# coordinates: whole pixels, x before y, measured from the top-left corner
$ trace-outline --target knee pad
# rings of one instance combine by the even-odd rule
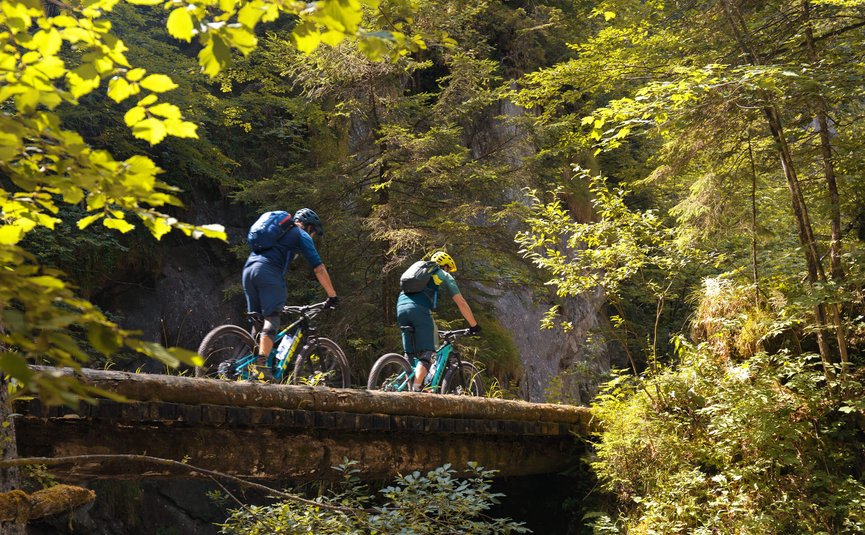
[[[423,351],[418,358],[418,361],[424,364],[428,368],[429,368],[433,356],[435,352],[433,351]]]
[[[261,332],[262,335],[267,336],[272,339],[276,337],[279,320],[279,315],[272,315],[264,318],[263,326]]]

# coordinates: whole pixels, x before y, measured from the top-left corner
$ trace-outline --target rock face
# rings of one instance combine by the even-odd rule
[[[539,303],[529,289],[501,290],[486,287],[484,292],[491,296],[489,305],[495,308],[497,318],[510,332],[519,352],[525,375],[520,379],[520,393],[522,398],[534,402],[554,402],[578,404],[587,404],[596,391],[598,379],[610,369],[613,353],[606,347],[589,344],[587,340],[590,331],[599,327],[603,319],[597,310],[604,304],[601,293],[565,301],[561,320],[572,322],[573,328],[567,331],[560,327],[547,330],[540,327],[541,321],[549,307],[549,303]]]

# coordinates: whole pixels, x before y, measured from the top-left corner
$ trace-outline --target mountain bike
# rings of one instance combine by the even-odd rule
[[[437,393],[476,396],[482,396],[484,392],[479,370],[474,364],[462,360],[454,344],[455,339],[470,334],[469,329],[438,332],[443,341],[431,360],[430,369],[424,381],[424,389]],[[394,392],[411,391],[414,380],[414,373],[418,358],[396,353],[388,353],[378,358],[370,372],[367,385],[368,389]],[[409,333],[414,333],[413,327],[403,325],[402,330]]]
[[[324,310],[325,302],[304,306],[284,306],[280,314],[299,317],[280,331],[275,338],[272,350],[266,359],[265,365],[270,367],[275,383],[320,385],[344,389],[350,385],[350,373],[348,361],[342,349],[332,340],[318,336],[316,329],[310,321]],[[251,332],[237,325],[229,324],[216,327],[205,336],[198,349],[198,353],[204,360],[204,365],[195,368],[195,377],[206,377],[227,380],[249,380],[256,376],[255,366],[257,341],[253,333],[260,333],[263,325],[263,319],[260,314],[249,314],[253,324]]]

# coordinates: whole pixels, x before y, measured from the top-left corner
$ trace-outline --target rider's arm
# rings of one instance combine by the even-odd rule
[[[335,297],[336,293],[328,272],[319,255],[315,247],[312,237],[302,229],[299,236],[299,246],[302,253],[312,268],[317,279],[325,291],[328,297]]]
[[[470,307],[462,295],[452,275],[442,270],[436,270],[436,276],[438,277],[437,284],[442,286],[451,294],[454,301],[461,313],[471,327],[477,326],[477,322],[474,317]]]
[[[460,311],[462,315],[466,320],[471,328],[478,324],[473,315],[472,311],[470,307],[464,298],[461,294],[453,294],[453,299]]]
[[[300,228],[299,237],[299,249],[311,267],[314,269],[321,265],[322,261],[318,253],[311,236]]]
[[[322,263],[314,268],[314,272],[317,279],[325,291],[328,297],[332,297],[337,296],[327,270],[324,264]]]

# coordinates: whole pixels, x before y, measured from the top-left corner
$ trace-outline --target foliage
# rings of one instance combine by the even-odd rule
[[[578,167],[580,178],[588,182],[595,211],[594,219],[585,223],[576,220],[560,199],[561,189],[554,191],[550,202],[543,202],[534,191],[529,193],[533,211],[526,221],[529,227],[515,236],[522,254],[551,276],[547,284],[554,286],[559,296],[576,296],[602,289],[616,313],[612,319],[615,326],[637,343],[636,348],[654,358],[659,340],[658,327],[664,305],[674,284],[679,283],[689,274],[689,265],[700,257],[700,251],[687,247],[676,239],[675,231],[653,210],[642,211],[631,209],[625,202],[627,192],[621,188],[610,188],[602,176],[592,176]],[[654,306],[655,318],[650,324],[632,316],[633,305],[642,303],[647,307]],[[554,307],[548,312],[545,322],[551,327],[558,309]],[[631,328],[639,325],[642,330],[628,333]]]
[[[760,353],[743,364],[725,359],[704,347],[681,344],[679,363],[641,381],[622,376],[609,383],[592,410],[605,428],[592,465],[606,488],[617,495],[621,509],[620,525],[629,533],[856,533],[865,532],[865,519],[861,505],[865,496],[865,485],[857,475],[857,459],[862,458],[862,432],[846,408],[862,396],[861,378],[852,376],[827,386],[818,360],[794,357],[786,353],[771,355]]]
[[[221,533],[238,535],[315,533],[322,534],[398,533],[407,534],[486,534],[527,533],[527,528],[506,518],[491,518],[484,514],[502,495],[490,491],[492,472],[470,463],[466,478],[456,477],[457,473],[449,464],[424,474],[419,472],[397,477],[394,482],[376,493],[356,478],[355,462],[346,461],[337,468],[343,476],[343,487],[315,499],[321,507],[301,502],[285,501],[266,506],[236,509],[222,527]]]
[[[556,162],[565,157],[609,178],[606,191],[589,181],[597,213],[588,218],[567,203],[569,190],[553,188],[553,200],[534,194],[529,229],[517,236],[524,253],[548,273],[549,283],[565,296],[602,288],[611,299],[613,336],[639,341],[660,364],[614,380],[593,408],[605,427],[599,436],[595,469],[619,500],[620,512],[595,521],[596,532],[670,533],[840,533],[865,531],[862,514],[861,439],[861,338],[862,291],[860,226],[862,157],[861,104],[863,70],[858,51],[864,42],[862,2],[796,0],[683,2],[604,0],[582,6],[588,34],[572,40],[573,56],[523,77],[513,99],[533,111],[540,155]],[[662,343],[668,337],[680,346],[678,355]]]
[[[89,357],[68,331],[76,325],[87,332],[89,345],[107,356],[125,346],[172,365],[198,359],[191,352],[136,340],[133,334],[118,328],[86,300],[77,298],[58,271],[44,267],[19,246],[25,235],[38,228],[54,229],[60,221],[57,215],[64,204],[83,209],[76,226],[82,230],[99,220],[104,227],[126,233],[136,228],[128,217],[136,217],[157,240],[174,228],[189,236],[226,238],[221,225],[189,225],[157,209],[181,205],[176,188],[156,179],[161,170],[150,158],[136,154],[117,161],[108,151],[90,148],[78,132],[64,128],[58,109],[75,105],[102,86],[107,96],[118,104],[135,98],[123,116],[134,137],[155,145],[168,136],[195,138],[197,125],[183,119],[179,106],[159,100],[163,94],[178,87],[168,76],[131,65],[126,56],[127,46],[114,34],[108,17],[118,2],[108,0],[78,4],[63,4],[47,9],[39,1],[3,1],[0,19],[1,65],[6,74],[0,89],[2,133],[0,137],[0,166],[3,174],[0,195],[3,223],[0,229],[0,261],[3,267],[2,316],[4,352],[0,355],[0,368],[25,387],[41,393],[46,403],[72,402],[89,391],[73,379],[61,379],[49,373],[33,373],[25,363],[37,357],[55,365],[79,367]],[[201,46],[197,56],[203,72],[213,77],[232,62],[232,48],[246,54],[256,47],[255,26],[289,12],[300,17],[294,33],[296,45],[309,52],[322,42],[333,45],[347,38],[356,39],[362,49],[376,57],[422,46],[422,39],[397,32],[373,32],[360,27],[364,3],[327,0],[311,5],[265,1],[173,3],[150,0],[133,0],[134,5],[163,5],[169,12],[167,26],[170,36],[189,42],[194,36]]]

